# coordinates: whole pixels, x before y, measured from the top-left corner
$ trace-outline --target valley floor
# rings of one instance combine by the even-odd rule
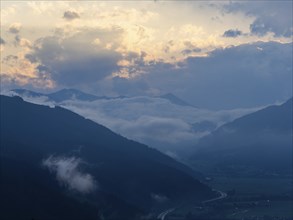
[[[271,177],[261,178],[254,178],[250,177],[244,178],[213,176],[209,178],[209,183],[212,187],[227,193],[228,197],[217,200],[208,202],[190,204],[179,207],[171,211],[168,211],[154,219],[173,220],[292,220],[293,216],[292,177],[285,176],[276,178]]]

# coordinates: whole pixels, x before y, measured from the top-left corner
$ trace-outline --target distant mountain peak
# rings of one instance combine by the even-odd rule
[[[44,96],[48,98],[50,100],[58,103],[59,102],[75,99],[75,100],[84,101],[93,101],[99,99],[101,99],[101,97],[86,93],[76,89],[70,89],[66,88],[55,92],[47,94],[40,93],[24,89],[16,89],[10,90],[13,92],[19,95],[19,96],[38,97]]]
[[[85,93],[81,91],[76,89],[70,88],[66,88],[62,89],[56,92],[61,93]]]
[[[61,102],[70,100],[89,101],[94,101],[100,99],[119,99],[130,98],[126,96],[109,97],[105,96],[97,96],[92,94],[86,93],[77,89],[69,88],[65,88],[48,94],[40,93],[25,89],[16,89],[10,90],[13,92],[19,95],[19,96],[38,97],[44,96],[48,98],[48,100],[53,101],[58,103]],[[155,98],[161,98],[167,100],[171,103],[176,105],[194,107],[194,106],[178,97],[172,93],[166,93],[166,94],[159,96],[155,96]]]
[[[194,106],[183,100],[178,97],[172,93],[167,93],[158,97],[161,98],[169,100],[172,103],[177,105],[186,106],[194,107]]]
[[[289,99],[284,103],[281,105],[291,105],[292,108],[293,102],[293,97],[292,97]]]
[[[71,88],[63,88],[65,89],[61,89],[57,91],[50,94],[51,95],[56,93],[63,94],[80,94],[87,95],[96,96],[91,94],[90,94],[77,89]]]
[[[47,96],[44,94],[40,93],[25,89],[15,89],[11,90],[11,91],[21,96],[27,96],[34,97]]]

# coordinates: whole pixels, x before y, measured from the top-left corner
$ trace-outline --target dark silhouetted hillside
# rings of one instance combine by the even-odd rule
[[[65,109],[58,107],[53,108],[24,102],[21,98],[1,96],[1,207],[4,207],[0,214],[8,219],[19,219],[23,216],[34,217],[38,219],[66,219],[69,215],[71,219],[97,219],[101,212],[109,219],[135,219],[134,216],[156,205],[154,194],[167,198],[167,203],[173,203],[189,199],[201,200],[213,196],[213,192],[207,187],[190,175],[192,171],[183,165],[153,149],[118,135],[106,128]],[[98,185],[97,190],[85,196],[72,192],[59,184],[54,175],[42,166],[42,161],[52,155],[55,156],[68,157],[72,156],[80,158],[85,162],[82,167],[83,171],[91,174],[96,180]]]

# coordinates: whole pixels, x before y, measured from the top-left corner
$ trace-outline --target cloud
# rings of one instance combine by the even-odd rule
[[[80,170],[80,166],[82,162],[80,159],[73,157],[65,158],[67,157],[57,157],[51,156],[49,157],[43,161],[43,166],[47,167],[50,171],[56,174],[56,177],[59,183],[64,186],[71,190],[73,190],[84,194],[89,193],[95,190],[96,188],[96,182],[92,176],[91,174],[81,172]]]
[[[176,105],[165,99],[152,97],[138,96],[139,97],[106,99],[98,100],[91,102],[84,102],[75,100],[58,103],[63,107],[105,126],[126,137],[140,142],[168,153],[179,154],[195,144],[200,137],[208,134],[211,130],[200,131],[193,128],[192,124],[199,122],[206,121],[214,122],[218,126],[224,123],[232,120],[243,115],[259,109],[260,108],[246,109],[238,109],[231,111],[223,111],[217,112],[186,106],[182,106]]]
[[[8,64],[12,66],[15,65],[16,61],[17,63],[18,57],[19,56],[13,55],[9,55],[4,57],[2,62]]]
[[[230,37],[234,38],[242,35],[243,34],[242,31],[241,31],[237,29],[234,30],[232,29],[225,31],[223,35],[223,37]]]
[[[187,101],[195,106],[211,109],[219,109],[249,108],[253,107],[262,106],[285,100],[292,96],[292,43],[286,43],[284,44],[276,42],[257,42],[213,50],[206,57],[189,57],[182,61],[172,64],[168,64],[163,61],[151,63],[143,68],[147,74],[138,75],[135,82],[139,83],[140,81],[147,82],[149,89],[157,89],[164,93],[171,92]],[[135,81],[129,82],[129,85]]]
[[[223,6],[226,12],[233,12],[231,13],[241,12],[245,13],[248,17],[254,17],[253,21],[250,25],[250,30],[251,34],[259,36],[263,36],[269,33],[273,33],[275,37],[291,37],[293,32],[292,21],[292,1],[284,1],[280,2],[276,1],[260,1],[256,2],[231,2]]]
[[[169,200],[166,196],[158,194],[152,193],[151,196],[152,199],[159,203],[163,203],[168,201]]]
[[[129,79],[121,77],[114,77],[111,81],[113,92],[117,93],[115,94],[126,95],[134,95],[132,94],[139,95],[144,95],[147,90],[149,89],[149,85],[145,82],[140,80],[133,79]],[[105,82],[100,82],[103,83],[107,83]]]
[[[31,62],[24,57],[24,53],[21,52],[16,55],[10,55],[3,57],[2,64],[8,67],[5,72],[1,72],[1,89],[10,88],[29,85],[27,87],[42,88],[50,88],[53,86],[53,82],[51,80],[49,75],[36,71],[37,64]]]
[[[32,63],[36,62],[38,72],[44,76],[50,77],[58,86],[79,88],[102,95],[127,96],[148,95],[172,93],[194,105],[202,108],[217,109],[251,108],[270,104],[287,99],[292,96],[292,43],[258,42],[216,49],[212,51],[205,57],[188,57],[181,61],[170,63],[163,60],[157,60],[145,61],[143,55],[135,53],[121,54],[115,51],[104,49],[105,43],[104,35],[94,31],[90,34],[80,34],[64,39],[53,37],[39,40],[39,44],[35,44],[34,51],[26,56]],[[82,40],[84,36],[92,42],[98,37],[101,42],[97,47],[88,44]],[[117,74],[113,78],[113,73]]]
[[[185,74],[190,83],[184,85],[189,87],[189,91],[193,91],[193,102],[200,106],[204,106],[210,107],[218,105],[225,109],[230,108],[244,108],[270,104],[275,102],[279,99],[286,99],[292,96],[292,44],[282,44],[274,42],[258,42],[250,44],[245,44],[238,46],[229,47],[224,49],[217,49],[211,52],[208,57],[200,58],[188,58],[185,66],[191,74]],[[187,95],[192,98],[186,91],[184,97]],[[208,106],[205,104],[212,101]],[[202,100],[202,94],[205,94]]]
[[[19,59],[13,70],[4,72],[5,82],[18,83],[22,85],[38,82],[38,86],[45,84],[49,87],[71,87],[83,89],[101,95],[118,95],[130,96],[173,93],[194,105],[202,108],[219,109],[249,108],[269,104],[289,98],[292,90],[292,44],[286,44],[275,42],[257,42],[220,48],[208,52],[204,49],[204,54],[195,54],[201,50],[194,41],[182,40],[181,53],[187,57],[180,59],[174,58],[172,62],[162,59],[151,58],[153,53],[125,51],[123,42],[125,30],[120,27],[114,26],[110,28],[90,28],[80,27],[71,32],[65,26],[53,35],[40,38],[31,44],[21,38],[17,39],[26,50],[26,54]],[[171,52],[177,41],[168,40]],[[188,25],[184,28],[187,33],[196,28]],[[41,85],[40,81],[47,81]],[[194,36],[193,30],[190,35]]]
[[[86,85],[88,86],[96,83],[106,77],[111,75],[114,72],[119,71],[118,61],[122,58],[121,54],[115,51],[118,46],[118,40],[122,30],[118,29],[109,31],[102,29],[94,29],[90,30],[86,29],[69,37],[56,36],[51,36],[38,39],[34,44],[32,51],[25,56],[32,62],[39,62],[37,69],[39,72],[43,72],[49,75],[52,80],[56,82],[57,85],[68,86]],[[98,45],[91,44],[99,37],[101,43]],[[110,41],[113,48],[108,50],[106,46]]]
[[[144,142],[151,139],[154,141],[169,144],[178,144],[180,141],[183,147],[185,141],[195,142],[197,138],[196,137],[188,123],[178,119],[163,117],[145,116],[141,116],[136,120],[131,123],[126,123],[128,124],[121,125],[120,130],[128,133],[128,137],[130,135],[137,140]]]
[[[0,45],[5,45],[6,44],[5,40],[1,37],[0,38]]]
[[[193,53],[197,53],[201,52],[201,49],[199,48],[194,48],[192,49],[186,49],[181,51],[182,54],[184,55],[188,55]]]
[[[22,38],[18,35],[15,35],[14,40],[14,46],[16,47],[18,46],[26,48],[31,48],[32,46],[32,44],[28,39]]]
[[[20,32],[22,25],[19,23],[14,23],[10,25],[8,31],[13,34],[18,34]]]
[[[72,21],[70,20],[72,20],[80,18],[79,14],[77,12],[73,11],[65,11],[63,17],[64,19]]]

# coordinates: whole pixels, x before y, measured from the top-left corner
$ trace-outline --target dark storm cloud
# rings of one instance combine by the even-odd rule
[[[21,28],[21,24],[19,23],[14,23],[10,25],[8,31],[13,34],[18,34],[19,33]]]
[[[0,37],[0,45],[5,45],[6,43],[4,39]]]
[[[32,63],[38,63],[37,71],[42,78],[53,80],[58,87],[73,87],[104,95],[124,96],[164,94],[171,92],[194,105],[199,107],[217,109],[248,108],[270,104],[287,99],[292,95],[292,44],[283,44],[275,42],[259,42],[213,50],[205,57],[189,57],[180,62],[170,63],[160,60],[145,61],[146,53],[129,52],[123,55],[117,52],[117,48],[121,48],[121,37],[123,33],[122,29],[116,28],[112,30],[94,29],[81,30],[67,38],[63,30],[55,35],[37,40],[29,53],[24,57]],[[186,49],[183,53],[187,55],[193,52],[197,52],[196,45],[186,42]],[[129,78],[115,77],[111,79],[112,73],[127,73]],[[119,66],[120,60],[127,60],[130,65]]]
[[[201,48],[200,48],[196,46],[191,42],[189,41],[185,41],[184,44],[186,47],[187,48],[183,50],[182,49],[181,54],[186,55],[188,55],[194,53],[198,53],[202,51]]]
[[[32,63],[36,63],[37,62],[37,58],[33,55],[31,54],[27,54],[26,53],[25,58],[31,62]]]
[[[237,29],[234,30],[232,29],[225,31],[223,35],[223,37],[228,37],[235,38],[242,35],[243,34],[242,31],[241,31]]]
[[[129,96],[138,95],[143,95],[149,89],[149,85],[144,81],[133,79],[128,79],[119,77],[115,77],[112,79],[113,87],[113,91],[118,94]]]
[[[19,35],[15,35],[13,44],[14,44],[15,47],[19,46],[20,40],[21,42],[21,37]]]
[[[121,31],[112,32],[110,36],[107,31],[99,30],[91,30],[93,31],[81,32],[68,38],[64,38],[57,36],[53,36],[42,38],[36,41],[32,53],[26,55],[27,59],[34,63],[38,61],[40,64],[38,68],[39,71],[50,75],[53,80],[59,85],[68,86],[79,86],[85,84],[91,85],[119,70],[119,66],[117,66],[117,62],[121,59],[121,55],[113,49],[111,50],[105,48],[105,44],[111,41],[114,47],[118,47],[115,44],[115,39],[119,37]],[[102,44],[96,45],[93,43],[96,38],[101,39]]]
[[[189,57],[182,61],[173,64],[167,63],[164,60],[144,62],[134,53],[129,55],[129,59],[136,60],[135,66],[130,68],[141,71],[142,73],[130,78],[115,77],[112,79],[106,79],[100,80],[97,87],[102,88],[105,95],[110,94],[130,96],[164,94],[171,92],[194,105],[202,108],[219,109],[249,108],[258,106],[262,106],[274,103],[278,101],[282,101],[292,96],[292,43],[284,44],[274,42],[258,42],[250,44],[246,44],[213,50],[207,57]],[[82,82],[75,81],[77,85]]]
[[[287,98],[292,95],[292,44],[281,44],[273,42],[265,43],[258,43],[241,45],[236,47],[232,47],[224,49],[218,49],[212,52],[209,57],[201,58],[187,58],[187,68],[190,73],[186,76],[190,78],[189,91],[193,91],[192,94],[188,94],[187,91],[181,91],[182,95],[188,95],[197,105],[211,107],[231,108],[240,107],[251,107],[259,105],[265,105],[276,101],[281,98]]]
[[[63,18],[67,20],[72,20],[80,18],[79,14],[77,12],[71,11],[65,11],[63,15]]]
[[[184,55],[188,55],[193,53],[197,53],[201,52],[201,49],[199,48],[194,48],[192,49],[186,49],[181,51],[182,54]]]
[[[254,35],[263,36],[271,32],[273,33],[275,37],[292,37],[292,1],[281,1],[283,2],[275,1],[259,1],[257,2],[231,2],[224,7],[227,12],[243,12],[247,15],[251,17],[255,17],[254,21],[250,25],[250,32]]]
[[[14,55],[7,55],[9,56],[4,57],[2,63],[6,64],[7,65],[12,67],[15,66],[16,63],[18,59],[18,56]]]
[[[282,101],[292,96],[292,44],[283,44],[275,42],[256,42],[258,43],[247,44],[214,50],[206,57],[190,57],[181,63],[177,63],[173,65],[162,62],[157,62],[149,63],[144,70],[149,74],[144,74],[136,78],[136,81],[124,81],[124,87],[127,87],[126,83],[139,83],[140,81],[147,82],[148,90],[158,90],[164,93],[171,92],[197,106],[206,108],[217,109],[245,108],[265,105],[274,103],[277,101]]]

